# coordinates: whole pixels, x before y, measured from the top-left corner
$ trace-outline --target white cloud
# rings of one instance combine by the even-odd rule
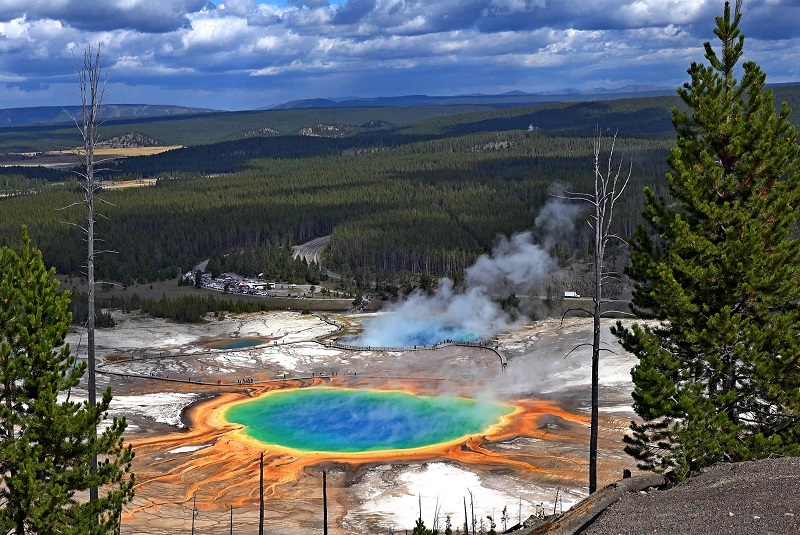
[[[244,17],[244,16],[251,15],[257,11],[257,5],[255,0],[227,0],[220,7],[231,14]]]
[[[41,20],[50,19],[61,20],[65,25],[88,31],[130,28],[140,31],[158,33],[182,27],[186,23],[188,15],[204,9],[207,4],[206,0],[36,0],[26,2],[19,0],[6,0],[0,6],[0,20],[13,18],[24,17],[29,20]]]
[[[718,3],[714,2],[695,0],[641,0],[619,6],[619,15],[631,26],[644,26],[694,23],[702,18],[711,3],[716,8]]]
[[[517,89],[528,91],[594,87],[615,79],[632,79],[642,84],[671,85],[684,76],[689,60],[702,60],[702,42],[713,38],[714,16],[722,14],[719,0],[490,0],[349,0],[343,4],[320,0],[291,0],[281,5],[253,0],[222,0],[218,6],[199,0],[0,0],[0,85],[0,103],[49,94],[43,86],[74,81],[75,62],[71,51],[101,42],[102,62],[110,67],[109,76],[130,101],[139,86],[160,87],[133,100],[145,100],[157,95],[165,101],[184,102],[190,88],[200,86],[217,95],[212,105],[234,106],[219,101],[219,94],[236,95],[235,102],[263,107],[265,95],[278,100],[359,94],[365,96],[392,95],[401,92],[427,92],[442,94]],[[743,28],[748,39],[744,55],[760,62],[772,81],[797,80],[799,42],[790,20],[799,10],[794,0],[754,0],[745,4]]]
[[[241,46],[251,38],[246,19],[234,17],[225,17],[223,18],[206,18],[194,20],[191,28],[182,36],[182,41],[185,51],[191,53],[195,48],[202,51],[215,50],[227,50]]]
[[[29,34],[30,24],[27,24],[24,18],[18,18],[4,23],[0,21],[0,36],[2,36],[2,40],[0,43],[4,43],[9,48],[14,46],[23,39],[28,39]]]

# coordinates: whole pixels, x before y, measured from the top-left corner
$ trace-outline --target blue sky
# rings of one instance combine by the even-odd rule
[[[357,96],[368,97],[413,94],[446,95],[471,93],[536,92],[639,85],[675,88],[687,80],[686,70],[692,61],[702,61],[702,42],[713,40],[714,17],[722,14],[723,0],[214,0],[0,0],[0,108],[78,104],[74,52],[80,56],[87,44],[100,44],[102,64],[108,70],[107,103],[173,104],[231,110],[250,109],[301,98]],[[745,59],[757,61],[768,74],[768,82],[800,82],[800,0],[745,0],[742,28],[746,36]]]

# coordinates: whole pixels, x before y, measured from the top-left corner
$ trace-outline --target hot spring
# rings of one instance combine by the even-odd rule
[[[444,323],[430,318],[418,318],[398,317],[391,312],[385,315],[362,320],[364,332],[360,335],[344,339],[345,343],[359,346],[396,347],[431,346],[448,340],[455,342],[477,342],[480,336],[472,329],[463,326]]]
[[[396,391],[364,390],[324,387],[271,391],[255,399],[234,404],[225,410],[223,417],[229,422],[243,425],[245,435],[264,443],[309,452],[354,453],[412,449],[452,442],[463,437],[486,432],[490,427],[502,423],[503,417],[513,412],[514,408],[505,404],[452,397],[431,397]]]
[[[269,342],[269,339],[265,338],[249,337],[245,337],[241,338],[218,340],[209,343],[205,346],[211,349],[238,349],[257,346]]]

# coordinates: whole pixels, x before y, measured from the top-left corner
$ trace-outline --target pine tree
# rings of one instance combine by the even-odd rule
[[[797,238],[800,197],[800,166],[796,132],[787,120],[789,109],[784,103],[776,115],[771,91],[764,89],[766,76],[753,61],[741,64],[742,81],[734,78],[745,40],[740,31],[741,0],[733,11],[726,1],[723,17],[717,17],[715,33],[722,45],[719,56],[708,42],[704,45],[708,65],[692,64],[688,72],[691,78],[678,92],[689,111],[672,111],[678,141],[669,158],[669,199],[647,190],[644,217],[649,228],[637,228],[628,273],[635,282],[634,304],[640,313],[648,313],[659,322],[627,329],[618,324],[614,331],[625,347],[640,359],[633,371],[634,408],[643,421],[632,423],[625,450],[640,461],[642,469],[674,469],[679,477],[719,461],[737,461],[800,452],[800,346],[800,287],[796,282],[800,266],[800,243]]]
[[[108,388],[96,408],[70,399],[71,389],[77,386],[86,369],[85,363],[78,364],[64,341],[70,325],[69,294],[59,292],[53,269],[46,270],[39,251],[31,247],[27,234],[23,229],[23,248],[19,254],[6,247],[0,248],[0,532],[17,534],[38,533],[95,534],[116,533],[122,506],[133,498],[133,476],[130,472],[133,451],[123,446],[122,434],[126,426],[125,419],[115,419],[100,435],[94,430],[106,415],[112,393]],[[106,494],[93,503],[87,500],[88,488],[100,486]],[[96,472],[90,470],[92,455],[102,456]]]

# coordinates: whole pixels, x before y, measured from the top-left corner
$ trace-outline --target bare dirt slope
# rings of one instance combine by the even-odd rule
[[[587,535],[637,535],[647,533],[678,535],[705,535],[800,534],[800,458],[787,457],[777,459],[717,465],[670,489],[628,494],[621,500],[604,511],[582,534]]]

